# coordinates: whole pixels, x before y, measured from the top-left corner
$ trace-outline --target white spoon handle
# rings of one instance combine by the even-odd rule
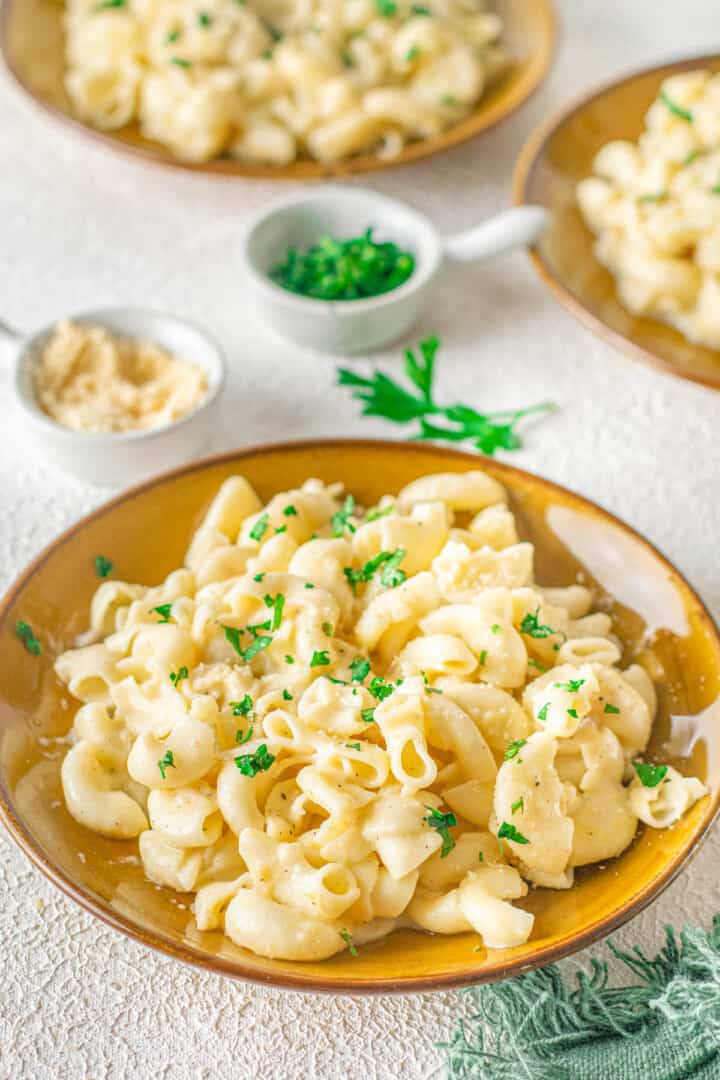
[[[4,341],[10,343],[17,343],[22,339],[22,335],[16,330],[0,319],[0,341]]]
[[[503,212],[468,230],[443,238],[443,246],[446,256],[457,261],[483,261],[498,255],[518,248],[532,245],[552,220],[550,212],[541,206],[524,205]]]

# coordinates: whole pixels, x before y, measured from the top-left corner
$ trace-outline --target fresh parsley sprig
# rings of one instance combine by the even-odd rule
[[[516,429],[519,422],[527,416],[551,411],[556,407],[551,403],[543,403],[523,409],[484,414],[469,406],[461,404],[442,406],[432,397],[436,355],[440,344],[439,338],[432,336],[420,342],[417,351],[405,350],[404,373],[413,385],[413,390],[406,389],[381,371],[375,371],[369,379],[345,368],[338,369],[338,385],[353,387],[351,396],[363,404],[362,415],[378,416],[399,424],[419,421],[420,429],[412,438],[416,440],[436,440],[454,442],[470,441],[474,448],[487,455],[493,455],[498,449],[513,450],[523,445]],[[436,417],[445,421],[441,426],[428,417]]]
[[[447,857],[456,845],[456,841],[450,834],[449,829],[457,825],[457,818],[451,811],[444,813],[434,808],[427,806],[429,814],[421,820],[437,831],[442,840],[441,858]]]

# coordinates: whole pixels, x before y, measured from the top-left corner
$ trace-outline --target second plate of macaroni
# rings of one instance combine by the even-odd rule
[[[154,586],[108,579],[98,587],[78,646],[57,656],[55,671],[77,705],[61,773],[65,805],[77,823],[113,841],[134,841],[144,875],[157,885],[187,895],[198,930],[224,932],[236,945],[272,960],[314,962],[348,950],[351,956],[401,926],[450,936],[474,930],[487,950],[518,947],[532,939],[535,919],[523,901],[530,890],[570,890],[577,871],[624,853],[641,829],[672,827],[708,791],[700,780],[646,754],[656,712],[656,690],[645,666],[626,662],[609,613],[596,607],[592,590],[575,581],[546,588],[535,581],[533,544],[520,540],[504,487],[478,469],[424,476],[365,507],[340,485],[311,479],[263,501],[241,473],[224,480],[190,542],[183,564]]]
[[[190,5],[171,0],[157,2],[68,0],[64,7],[49,0],[10,0],[3,10],[1,44],[13,74],[42,103],[101,134],[116,146],[130,148],[158,161],[243,175],[308,177],[365,170],[420,157],[471,137],[504,117],[529,95],[550,67],[555,28],[550,0],[531,5],[516,0],[500,0],[490,8],[483,0],[435,0],[425,5],[403,0],[304,0],[293,5],[260,0],[210,0]]]

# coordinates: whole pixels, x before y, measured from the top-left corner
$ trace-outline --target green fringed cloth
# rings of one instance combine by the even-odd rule
[[[471,988],[474,1015],[460,1023],[450,1044],[441,1044],[447,1055],[447,1075],[455,1080],[686,1080],[720,1080],[720,916],[716,916],[710,932],[688,926],[678,936],[667,927],[665,947],[651,960],[637,947],[628,953],[609,945],[613,954],[636,979],[632,985],[610,987],[607,964],[592,959],[590,972],[578,972],[573,985],[564,979],[555,965],[496,984]]]

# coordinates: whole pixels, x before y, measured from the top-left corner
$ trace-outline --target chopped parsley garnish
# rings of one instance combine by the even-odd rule
[[[278,593],[274,598],[269,594],[264,597],[264,603],[266,607],[273,609],[273,614],[271,626],[267,628],[273,632],[279,629],[281,623],[283,610],[285,603],[285,597],[282,593]]]
[[[253,754],[240,755],[234,759],[237,767],[243,775],[253,777],[259,772],[269,770],[275,760],[275,755],[268,752],[266,744],[262,743]]]
[[[371,680],[368,689],[371,695],[381,702],[386,699],[395,691],[395,686],[385,681],[383,677],[379,676],[374,676]]]
[[[236,702],[231,702],[230,705],[234,716],[248,716],[251,712],[254,706],[253,700],[250,694],[245,694],[241,700]]]
[[[507,839],[519,844],[528,844],[529,840],[521,833],[519,832],[513,824],[506,822],[502,822],[497,834],[498,840]]]
[[[107,578],[113,570],[113,563],[102,554],[98,554],[95,558],[95,567],[97,575],[101,578]]]
[[[542,723],[545,723],[547,720],[547,715],[549,708],[550,703],[548,702],[542,706],[537,715],[537,719]]]
[[[334,633],[334,628],[331,623],[326,621],[321,624],[321,628],[324,634],[328,637],[333,637]]]
[[[184,665],[179,668],[179,671],[170,673],[169,677],[174,686],[177,687],[180,683],[182,681],[187,679],[189,675],[188,668]]]
[[[402,424],[418,421],[421,429],[413,438],[419,440],[442,440],[455,443],[470,439],[472,447],[489,456],[499,449],[512,450],[523,445],[516,429],[520,420],[529,415],[553,410],[554,406],[546,403],[524,409],[484,414],[466,405],[441,406],[434,400],[432,390],[436,354],[440,343],[436,337],[431,337],[419,343],[419,359],[411,349],[405,352],[405,374],[414,386],[409,391],[381,371],[375,371],[369,379],[352,370],[343,368],[338,369],[338,385],[352,387],[352,397],[363,404],[362,415],[379,416],[395,423]],[[439,427],[434,418],[443,418],[447,423]]]
[[[263,581],[265,574],[264,572],[260,572],[255,575],[254,576],[253,580],[258,583]]]
[[[527,741],[526,739],[519,739],[511,742],[505,751],[504,758],[505,761],[511,760],[518,755],[523,746],[525,746]]]
[[[425,672],[421,671],[420,673],[422,677],[423,681],[425,685],[425,690],[427,694],[442,694],[442,690],[434,687],[429,684],[428,678]]]
[[[159,605],[150,609],[150,613],[156,613],[160,616],[159,623],[169,623],[172,609],[172,603],[168,603],[166,604]]]
[[[358,950],[353,941],[351,934],[346,930],[341,930],[340,935],[344,942],[347,944],[350,955],[354,957],[358,957]]]
[[[201,27],[206,28],[210,27],[212,24],[212,17],[209,13],[205,12],[200,12],[198,15],[198,23]]]
[[[520,632],[536,639],[544,639],[548,637],[562,632],[556,630],[549,625],[541,624],[538,619],[540,608],[537,606],[535,613],[527,613],[523,618],[520,624]]]
[[[484,666],[486,662],[488,653],[486,649],[482,649],[480,653],[479,658],[479,665]]]
[[[32,655],[37,656],[42,655],[42,647],[41,643],[34,633],[30,625],[25,620],[20,620],[16,623],[15,630],[17,636],[22,642],[26,650]]]
[[[440,104],[444,106],[450,107],[454,107],[458,104],[458,100],[453,95],[447,94],[443,94],[440,99]]]
[[[566,713],[574,719],[578,719],[578,713],[576,709],[572,708],[568,708]]]
[[[243,728],[236,731],[235,740],[238,745],[242,745],[250,740],[253,734],[254,728],[251,724],[246,733],[243,732]]]
[[[291,246],[282,260],[269,271],[269,278],[285,290],[307,297],[327,301],[349,301],[382,295],[402,285],[415,270],[415,258],[411,252],[403,250],[391,241],[377,242],[373,239],[371,227],[361,235],[344,240],[327,235],[321,236],[315,245],[303,251]]]
[[[571,693],[577,693],[587,680],[581,679],[573,680],[571,679],[566,682],[556,682],[553,684],[555,688],[561,689]]]
[[[332,533],[333,537],[342,537],[346,527],[352,534],[356,531],[355,527],[349,520],[354,513],[355,509],[355,501],[352,494],[348,494],[345,499],[342,507],[331,515],[331,519]]]
[[[392,17],[398,12],[398,6],[396,0],[375,0],[376,9],[379,14],[385,17]]]
[[[426,805],[429,815],[423,818],[422,821],[437,831],[442,840],[441,854],[441,858],[445,858],[456,847],[456,842],[450,834],[449,829],[457,825],[457,819],[454,813],[450,812],[444,813]]]
[[[542,664],[533,658],[528,658],[527,664],[541,672],[544,672],[548,670],[546,666]]]
[[[406,574],[397,567],[407,553],[404,549],[400,548],[393,552],[382,551],[368,561],[360,568],[345,567],[343,572],[354,592],[356,591],[356,584],[370,581],[378,569],[382,567],[380,583],[386,587],[395,587],[406,580]]]
[[[660,89],[659,100],[666,106],[671,113],[679,118],[684,120],[689,123],[693,123],[693,116],[692,112],[682,107],[673,101],[664,89]]]
[[[161,776],[162,780],[166,780],[166,770],[169,768],[175,768],[177,767],[174,762],[174,756],[172,750],[166,750],[162,758],[157,763]]]
[[[100,0],[100,2],[96,4],[93,10],[99,12],[104,10],[119,9],[126,6],[126,0]]]
[[[297,516],[297,510],[295,506],[290,504],[283,509],[283,515],[287,517],[293,516]]]
[[[363,722],[367,723],[371,723],[375,721],[375,707],[370,707],[362,709],[361,714],[361,718]]]
[[[603,710],[605,714],[611,714],[615,715],[621,712],[620,708],[610,703],[606,703]]]
[[[524,798],[520,797],[512,803],[511,808],[511,812],[513,815],[519,810],[524,813]]]
[[[666,775],[668,770],[667,765],[656,765],[633,760],[632,765],[643,786],[649,788],[653,788],[659,785]]]
[[[493,634],[497,634],[501,631],[501,627],[500,624],[496,623],[491,626],[491,631]]]
[[[178,41],[181,35],[181,29],[176,29],[169,32],[166,37],[166,43],[170,44],[174,43]]]
[[[363,682],[370,672],[371,666],[369,659],[358,657],[353,660],[349,666],[352,682]]]
[[[358,742],[354,743],[350,743],[344,744],[346,748],[352,749],[356,751],[361,751],[361,744]]]
[[[254,627],[247,626],[248,631],[255,636],[246,650],[242,648],[240,637],[244,630],[222,624],[223,631],[227,640],[235,651],[244,661],[248,662],[272,643],[272,637],[264,635],[257,635],[256,631],[261,628],[269,628],[271,623],[267,622]]]
[[[173,57],[170,62],[175,65],[186,69],[192,66],[190,61],[184,58],[177,57]]]
[[[374,507],[369,509],[366,514],[366,522],[369,523],[388,515],[394,512],[395,507],[393,505],[389,505],[382,508],[378,507]]]
[[[288,701],[292,701],[293,697],[292,693],[288,689],[283,689],[282,696],[283,700]]]
[[[287,653],[284,657],[285,663],[290,665],[295,663],[295,659],[292,655],[288,654]]]
[[[327,666],[331,663],[328,651],[322,650],[314,650],[310,662],[310,667],[323,666]]]
[[[314,589],[315,587],[314,583],[307,582],[303,585],[305,589]]]
[[[406,62],[411,63],[417,60],[420,55],[420,48],[416,45],[412,45],[408,50],[405,57]]]
[[[431,12],[429,7],[423,4],[413,3],[411,6],[411,14],[418,16],[430,16]]]
[[[282,526],[274,529],[274,535],[282,534],[283,533],[287,532],[287,524]]]
[[[259,516],[249,533],[250,538],[259,542],[263,538],[268,527],[268,520],[269,516],[268,512],[265,512]]]

